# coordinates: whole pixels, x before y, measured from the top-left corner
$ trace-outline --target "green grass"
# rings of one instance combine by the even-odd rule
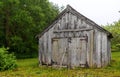
[[[113,70],[114,69],[115,70],[119,70],[120,72],[120,52],[112,52],[112,58],[111,65],[107,68],[109,68]]]
[[[17,60],[18,68],[14,69],[15,70],[11,70],[0,72],[0,77],[108,77],[106,76],[111,77],[120,77],[120,52],[112,52],[112,60],[111,65],[105,68],[97,69],[92,69],[82,68],[70,69],[72,70],[64,68],[59,69],[51,68],[53,67],[41,66],[39,68],[38,64],[38,60],[35,58],[31,59],[27,59]]]

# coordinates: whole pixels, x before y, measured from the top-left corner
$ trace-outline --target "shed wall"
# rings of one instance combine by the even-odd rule
[[[101,67],[107,65],[109,62],[110,64],[110,42],[109,38],[108,38],[106,33],[99,31],[99,29],[98,29],[92,25],[87,23],[85,20],[85,19],[79,17],[69,12],[62,15],[59,19],[55,21],[57,23],[51,24],[54,26],[51,28],[46,32],[39,38],[39,60],[40,64],[45,64],[50,65],[54,63],[52,59],[54,59],[53,58],[57,60],[57,62],[56,64],[60,65],[75,66],[84,66],[84,65],[81,64],[88,63],[85,66],[94,67]],[[60,39],[58,43],[59,44],[58,47],[60,47],[56,53],[56,56],[58,53],[58,57],[55,57],[53,50],[57,48],[52,47],[55,46],[58,44],[54,42],[52,41],[56,39]],[[82,52],[80,49],[80,46],[84,49],[82,50],[86,50],[86,52],[82,53],[84,56],[85,54],[85,58],[81,57],[81,54],[79,54],[80,53]],[[84,38],[85,36],[86,44],[81,45],[83,43],[79,43],[81,38]],[[67,38],[71,38],[71,43],[67,42],[70,40]],[[65,52],[67,52],[67,55],[65,55]],[[55,45],[53,44],[55,43]]]
[[[96,54],[95,55],[97,56],[94,56],[94,61],[95,59],[94,66],[95,66],[99,67],[97,68],[106,66],[109,64],[110,64],[110,60],[111,54],[110,55],[111,52],[110,47],[111,49],[110,44],[110,40],[106,33],[103,32],[98,30],[95,30],[95,41],[96,41],[94,45],[95,46],[95,50],[94,48]]]

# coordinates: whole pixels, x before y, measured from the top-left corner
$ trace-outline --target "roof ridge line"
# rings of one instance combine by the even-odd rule
[[[90,19],[80,13],[68,4],[64,10],[60,13],[58,15],[52,22],[53,23],[51,23],[44,29],[42,33],[39,34],[35,37],[41,37],[41,35],[42,35],[52,27],[52,25],[56,23],[56,19],[57,20],[65,13],[69,12],[74,14],[80,17],[80,16],[84,18],[82,19],[86,19],[89,24],[91,24],[99,29],[104,31],[108,33],[110,35],[112,34],[100,26]]]

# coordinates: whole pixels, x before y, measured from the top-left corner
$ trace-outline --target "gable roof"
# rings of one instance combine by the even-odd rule
[[[108,31],[103,28],[88,18],[78,12],[73,8],[69,5],[67,5],[67,8],[62,11],[55,19],[52,23],[53,24],[51,24],[43,30],[44,31],[36,36],[37,37],[39,38],[40,37],[51,28],[53,27],[56,22],[57,24],[58,19],[61,17],[63,17],[61,16],[68,12],[72,13],[72,14],[76,15],[84,20],[86,20],[87,23],[91,24],[91,25],[96,27],[100,30],[103,31],[108,34],[108,37],[113,38],[112,34]]]

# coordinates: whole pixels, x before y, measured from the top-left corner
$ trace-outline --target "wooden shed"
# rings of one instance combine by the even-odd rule
[[[94,22],[81,14],[74,9],[69,5],[67,5],[66,9],[61,12],[56,18],[53,23],[46,28],[41,34],[38,34],[39,42],[39,61],[40,65],[54,65],[72,67],[93,67],[98,68],[106,66],[109,64],[110,64],[111,56],[111,48],[110,39],[112,38],[112,34],[98,25]]]

